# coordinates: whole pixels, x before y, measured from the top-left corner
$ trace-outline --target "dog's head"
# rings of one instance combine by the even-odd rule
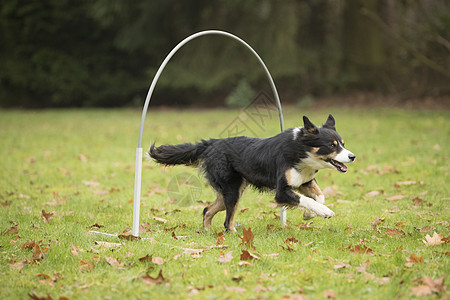
[[[344,147],[344,141],[336,130],[334,117],[330,114],[325,124],[321,127],[317,127],[305,116],[303,116],[304,127],[301,129],[300,139],[301,137],[302,144],[307,146],[307,154],[308,156],[305,162],[313,168],[319,169],[326,168],[332,168],[340,172],[345,173],[347,170],[345,163],[349,163],[355,161],[355,155]]]

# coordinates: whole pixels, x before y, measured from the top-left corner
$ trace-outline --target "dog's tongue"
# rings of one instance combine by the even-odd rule
[[[340,169],[342,172],[346,172],[348,168],[345,164],[340,164]]]
[[[347,171],[348,167],[344,164],[337,161],[334,161],[334,164],[337,170],[344,173]]]

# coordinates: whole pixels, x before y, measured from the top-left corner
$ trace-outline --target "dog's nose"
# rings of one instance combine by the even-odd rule
[[[351,152],[348,156],[351,161],[354,161],[356,156],[352,153]]]

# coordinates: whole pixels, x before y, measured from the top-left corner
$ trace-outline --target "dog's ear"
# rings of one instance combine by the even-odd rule
[[[325,128],[326,128],[336,131],[335,122],[335,121],[334,117],[330,114],[329,114],[328,118],[324,125],[322,126]]]
[[[305,116],[303,116],[304,128],[307,131],[304,133],[309,134],[318,134],[319,132],[318,128]]]

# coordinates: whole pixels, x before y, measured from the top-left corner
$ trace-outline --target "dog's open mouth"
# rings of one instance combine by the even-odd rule
[[[327,162],[331,164],[337,171],[344,173],[347,171],[348,167],[344,164],[335,160],[331,159],[328,159]]]

